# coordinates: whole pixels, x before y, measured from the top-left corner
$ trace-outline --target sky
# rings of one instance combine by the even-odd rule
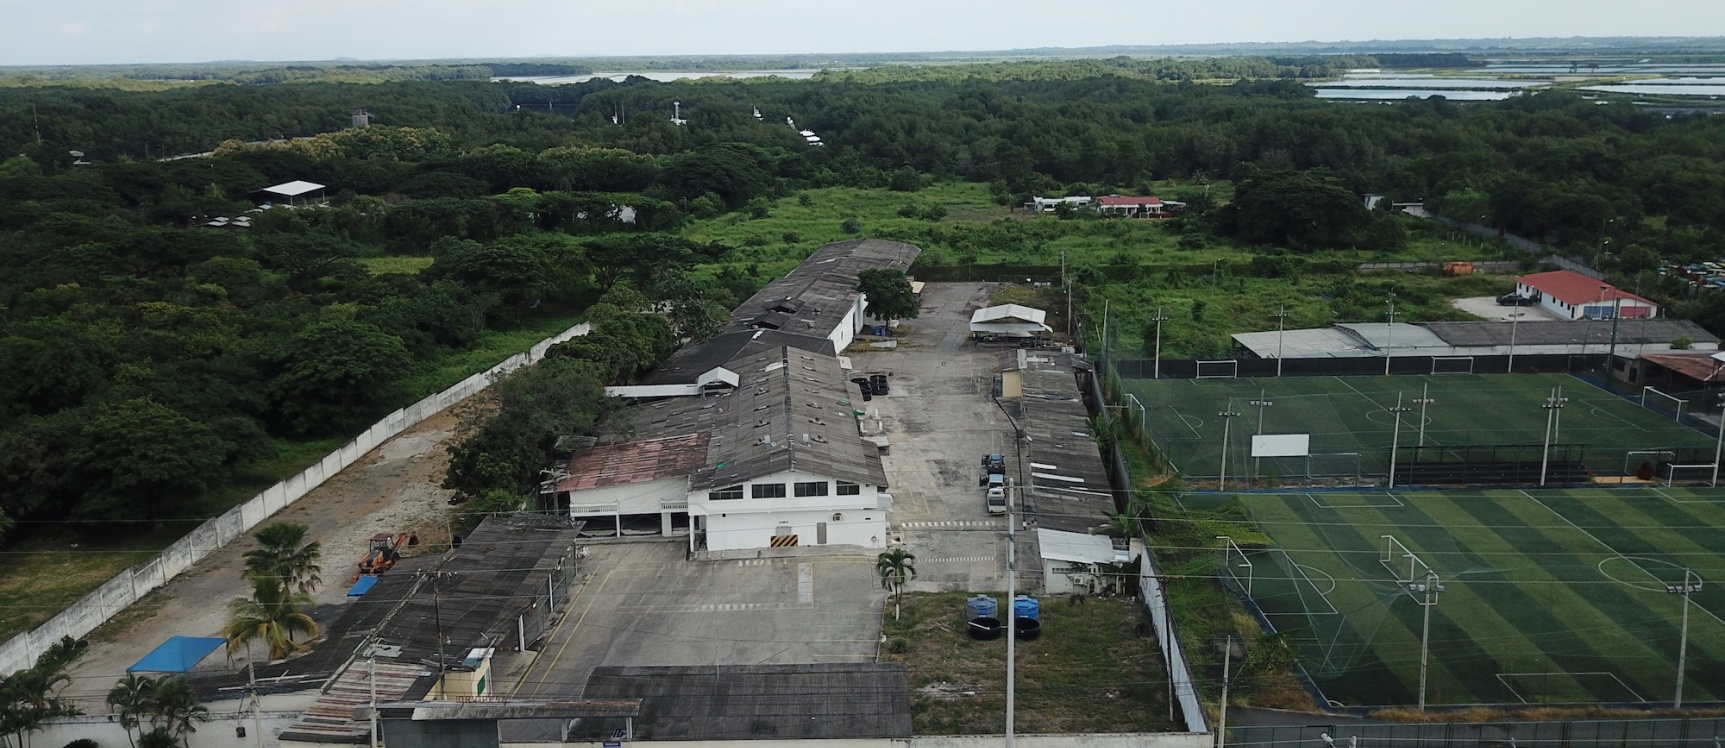
[[[1601,36],[1725,36],[1725,0],[1445,0],[1441,2],[1387,2],[1383,0],[1203,0],[1189,3],[1069,2],[1010,0],[794,0],[612,0],[65,0],[0,0],[0,65],[21,65],[357,59],[493,58],[497,57],[894,52],[1244,42],[1348,41],[1406,39]]]

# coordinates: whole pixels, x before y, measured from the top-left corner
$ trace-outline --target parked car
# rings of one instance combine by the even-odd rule
[[[1535,304],[1537,300],[1532,297],[1522,296],[1515,293],[1511,293],[1497,298],[1497,304],[1504,306],[1531,306]]]
[[[979,486],[988,486],[989,476],[994,475],[1005,476],[1004,456],[995,452],[983,456],[981,460],[982,469],[979,478]]]

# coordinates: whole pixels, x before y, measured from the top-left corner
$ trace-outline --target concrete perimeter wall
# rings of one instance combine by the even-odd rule
[[[1005,738],[1001,735],[975,735],[971,736],[919,736],[907,738],[874,738],[807,740],[663,741],[639,741],[644,744],[667,748],[864,748],[1000,748]],[[1210,748],[1214,743],[1213,735],[1193,733],[1123,733],[1119,734],[1014,735],[1014,743],[1025,748]],[[572,742],[560,744],[566,748],[602,748],[601,743]],[[504,743],[501,748],[544,748],[544,743]]]
[[[551,346],[588,333],[591,327],[584,322],[537,343],[526,352],[518,354],[443,391],[387,415],[351,441],[309,467],[202,525],[143,564],[129,567],[36,629],[17,635],[0,647],[0,673],[8,673],[31,666],[38,654],[63,637],[82,638],[117,613],[299,499],[383,443],[436,414],[480,392],[503,375],[540,360]]]

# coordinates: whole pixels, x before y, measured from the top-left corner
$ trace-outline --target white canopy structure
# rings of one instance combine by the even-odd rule
[[[258,193],[284,198],[291,205],[301,198],[316,193],[320,193],[325,189],[325,185],[299,180],[292,181],[259,189]]]
[[[1053,330],[1045,324],[1046,311],[1015,304],[1007,304],[977,310],[973,314],[970,324],[970,330],[973,336],[984,336],[1022,338],[1033,338]]]

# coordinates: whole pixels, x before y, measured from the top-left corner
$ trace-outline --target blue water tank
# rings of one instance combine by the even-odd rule
[[[998,618],[998,604],[995,598],[979,594],[968,599],[966,605],[966,616],[967,620],[979,618]]]
[[[1022,618],[1027,618],[1033,620],[1039,620],[1039,604],[1037,600],[1025,595],[1020,595],[1015,598],[1013,606],[1013,610],[1015,617]]]

